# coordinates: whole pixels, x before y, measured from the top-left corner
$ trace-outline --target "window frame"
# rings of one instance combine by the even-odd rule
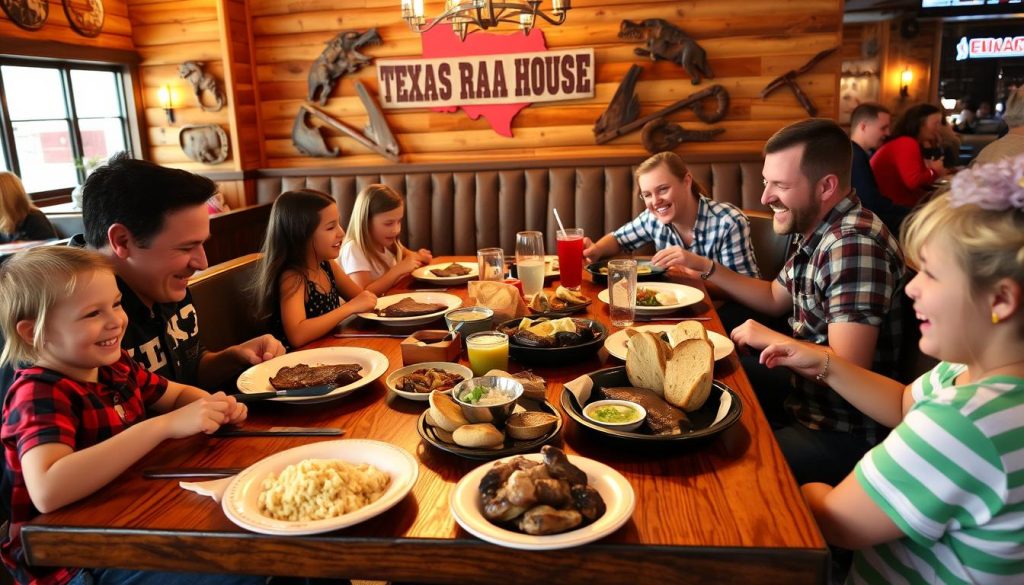
[[[60,76],[67,118],[63,118],[68,127],[72,157],[77,160],[85,160],[80,125],[81,119],[78,115],[74,100],[74,88],[71,74],[72,70],[104,71],[114,74],[119,102],[122,137],[127,151],[134,152],[140,147],[135,140],[137,133],[133,127],[133,108],[128,98],[132,87],[131,78],[132,73],[127,65],[119,63],[82,62],[67,60],[35,59],[9,55],[0,55],[0,66],[30,67],[57,70]],[[7,168],[21,177],[21,166],[17,154],[17,146],[2,76],[0,74],[0,130],[3,140],[3,154]],[[74,186],[52,190],[29,192],[30,199],[37,204],[59,203],[69,201]],[[79,185],[86,179],[84,167],[75,166]]]

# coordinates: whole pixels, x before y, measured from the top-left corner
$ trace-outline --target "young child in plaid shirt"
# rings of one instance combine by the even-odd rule
[[[3,561],[21,584],[184,582],[263,583],[263,578],[192,575],[27,566],[20,528],[39,514],[50,512],[88,496],[105,486],[162,441],[215,431],[223,424],[240,422],[246,418],[246,406],[221,393],[211,395],[198,388],[171,382],[140,367],[119,345],[128,323],[112,269],[100,254],[71,247],[40,247],[13,256],[0,270],[0,323],[7,341],[0,356],[0,362],[22,365],[4,401],[1,439],[6,463],[2,487],[3,503],[9,508],[10,530],[0,545]]]

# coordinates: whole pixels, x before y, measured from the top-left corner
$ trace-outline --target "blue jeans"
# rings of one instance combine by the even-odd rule
[[[116,569],[82,569],[71,581],[69,585],[264,585],[267,581],[266,577],[244,575],[227,575],[147,571]]]

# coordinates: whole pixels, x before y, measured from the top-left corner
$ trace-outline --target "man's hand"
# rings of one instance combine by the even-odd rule
[[[780,344],[792,341],[791,338],[776,331],[751,319],[747,319],[744,323],[733,329],[730,335],[731,339],[740,347],[747,347],[754,350],[761,350],[772,344]]]
[[[668,268],[673,267],[690,270],[698,274],[705,272],[710,268],[711,260],[685,250],[679,246],[670,246],[655,253],[651,260],[652,265]]]
[[[232,347],[233,351],[243,362],[251,365],[255,365],[287,353],[282,343],[270,334],[266,334]]]

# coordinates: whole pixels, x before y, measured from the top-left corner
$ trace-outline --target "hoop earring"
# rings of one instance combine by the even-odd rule
[[[995,311],[992,311],[991,316],[991,320],[992,324],[997,324],[1000,322],[1000,318]]]

